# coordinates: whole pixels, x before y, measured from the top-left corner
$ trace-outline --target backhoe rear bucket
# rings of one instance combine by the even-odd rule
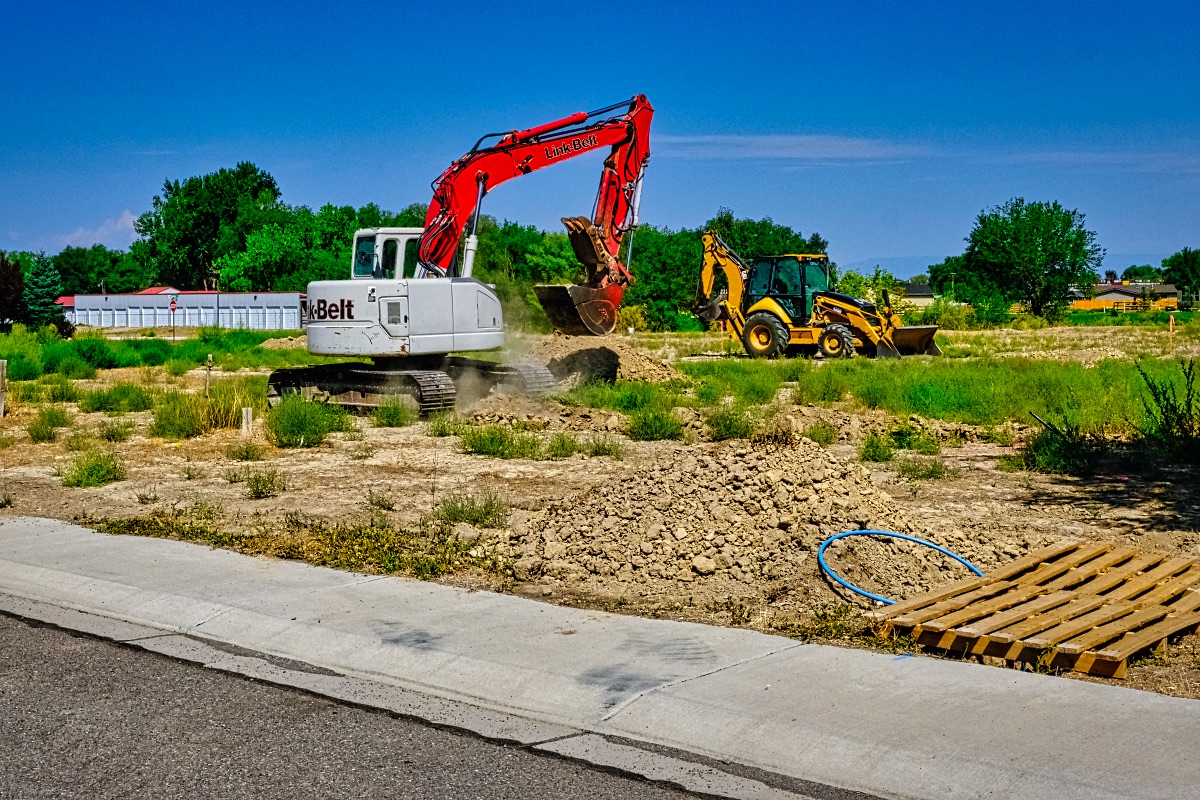
[[[555,329],[564,334],[606,336],[615,330],[618,311],[624,288],[616,284],[610,284],[600,289],[577,285],[537,285],[534,290],[543,308]]]
[[[939,326],[906,326],[896,328],[891,331],[892,342],[900,355],[942,355],[940,348],[936,345],[934,338]]]

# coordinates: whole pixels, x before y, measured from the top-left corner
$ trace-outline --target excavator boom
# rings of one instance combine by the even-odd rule
[[[472,150],[454,162],[433,184],[434,190],[417,256],[427,272],[442,275],[455,274],[459,241],[472,216],[477,223],[480,201],[491,189],[504,182],[593,151],[610,148],[602,170],[593,217],[563,218],[575,253],[586,269],[587,280],[583,286],[536,287],[535,291],[555,326],[566,332],[605,335],[614,329],[617,309],[631,277],[618,258],[623,236],[636,224],[640,183],[649,158],[649,131],[654,109],[642,94],[630,100],[590,112],[582,112],[521,131],[491,134],[482,137]],[[498,136],[496,143],[484,146],[484,141]]]

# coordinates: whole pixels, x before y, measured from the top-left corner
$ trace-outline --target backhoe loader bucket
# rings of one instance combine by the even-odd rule
[[[939,326],[906,326],[894,328],[891,332],[891,338],[896,350],[899,355],[942,355],[940,348],[936,345],[934,338]]]
[[[577,285],[538,285],[533,288],[539,301],[555,329],[564,334],[606,336],[615,330],[618,311],[624,288],[614,283],[600,288],[593,288]]]

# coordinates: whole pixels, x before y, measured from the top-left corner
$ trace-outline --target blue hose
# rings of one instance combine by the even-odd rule
[[[836,582],[850,591],[887,605],[895,604],[895,600],[871,593],[848,582],[825,563],[824,556],[827,547],[836,540],[852,536],[880,536],[899,539],[916,543],[928,547],[953,559],[964,565],[975,574],[982,577],[984,573],[977,567],[958,554],[930,541],[911,536],[893,532],[863,529],[843,532],[827,538],[819,547],[817,557],[819,566],[823,572]]]

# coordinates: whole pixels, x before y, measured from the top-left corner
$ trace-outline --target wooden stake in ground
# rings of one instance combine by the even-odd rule
[[[208,354],[207,357],[206,367],[205,398],[209,397],[210,380],[211,376],[211,371],[213,360],[212,354]]]
[[[7,360],[0,360],[0,417],[3,417],[5,412],[6,396]]]
[[[252,430],[253,413],[251,407],[242,407],[242,435],[246,437],[251,436]]]

